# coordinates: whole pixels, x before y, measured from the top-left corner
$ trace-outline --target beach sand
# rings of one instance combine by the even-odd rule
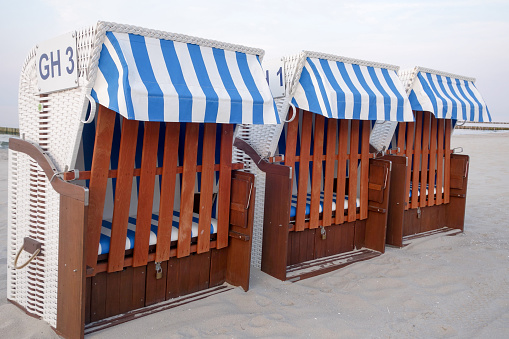
[[[173,338],[196,337],[230,338],[251,337],[374,338],[448,338],[452,337],[509,338],[509,158],[509,132],[467,134],[463,133],[453,136],[452,147],[461,146],[470,157],[470,165],[465,232],[456,236],[434,236],[419,239],[403,249],[388,247],[385,254],[372,260],[354,264],[342,269],[313,278],[293,283],[279,281],[255,269],[251,268],[251,289],[246,293],[239,288],[91,334],[86,338]],[[46,323],[30,317],[6,300],[7,165],[5,149],[0,152],[0,338],[53,338],[58,337]]]

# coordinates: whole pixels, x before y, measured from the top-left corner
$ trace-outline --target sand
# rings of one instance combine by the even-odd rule
[[[388,247],[384,255],[368,261],[354,264],[340,270],[295,283],[281,282],[252,267],[251,273],[251,289],[246,293],[239,288],[198,301],[91,334],[86,338],[173,338],[196,337],[231,338],[247,337],[380,338],[448,338],[453,337],[509,338],[509,162],[509,132],[465,134],[453,135],[452,147],[462,146],[465,153],[471,156],[465,228],[465,233],[453,237],[440,235],[420,239],[402,249]],[[0,153],[0,284],[0,338],[52,338],[56,336],[47,324],[28,316],[6,301],[6,182],[7,178],[5,153],[2,149]]]

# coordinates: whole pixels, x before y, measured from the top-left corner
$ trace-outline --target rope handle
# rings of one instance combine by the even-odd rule
[[[14,267],[16,269],[21,269],[27,266],[40,252],[41,251],[40,248],[37,249],[27,261],[23,264],[19,266],[18,266],[17,262],[21,253],[25,246],[24,243],[17,253],[16,258],[15,256]]]
[[[91,106],[90,113],[88,118],[86,121],[82,119],[81,120],[82,123],[87,124],[91,123],[94,120],[96,112],[96,103],[94,99],[88,94],[85,94],[85,96],[89,102]]]

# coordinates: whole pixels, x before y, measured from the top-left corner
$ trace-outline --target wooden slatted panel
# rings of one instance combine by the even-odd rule
[[[329,119],[327,126],[326,156],[325,168],[324,189],[323,218],[323,226],[330,226],[332,223],[332,205],[334,177],[336,148],[336,133],[337,119]]]
[[[359,128],[360,124],[359,120],[351,120],[350,143],[349,168],[349,179],[348,202],[348,222],[356,221],[356,208],[358,172],[358,158],[359,152],[358,148],[359,144]]]
[[[403,122],[400,122],[398,126],[398,138],[397,147],[399,148],[398,155],[404,155],[405,153],[405,143],[406,139],[405,134],[407,126],[407,123]]]
[[[148,260],[148,251],[150,236],[152,216],[155,178],[157,163],[157,158],[160,122],[145,122],[141,166],[141,170],[138,199],[135,240],[133,256],[133,267],[146,265]]]
[[[285,165],[292,168],[292,177],[296,176],[295,175],[295,164],[297,139],[298,133],[299,121],[298,114],[292,121],[288,123],[287,128],[286,144],[285,155]],[[293,179],[290,184],[293,185]],[[291,193],[293,188],[290,188]]]
[[[412,180],[412,189],[411,208],[413,209],[418,207],[419,191],[419,177],[420,171],[421,149],[422,125],[422,112],[416,112],[416,122],[415,135],[413,167]]]
[[[420,207],[425,207],[427,204],[427,197],[429,194],[433,195],[433,187],[429,187],[427,190],[428,166],[429,145],[430,131],[430,122],[431,112],[423,112],[423,122],[422,149],[421,174],[421,178],[420,185],[421,189],[420,202]],[[425,193],[428,192],[428,194]]]
[[[166,126],[164,145],[163,165],[161,177],[161,182],[159,212],[158,229],[156,251],[156,261],[160,262],[168,260],[170,256],[170,248],[172,225],[174,202],[175,189],[178,161],[180,123],[168,122]]]
[[[410,187],[412,168],[414,148],[415,123],[410,121],[407,125],[406,151],[407,161],[408,161],[407,168],[406,182],[405,195],[405,210],[409,209],[410,205]]]
[[[371,121],[362,121],[362,134],[361,157],[361,163],[360,196],[360,219],[362,220],[367,218],[368,214],[368,193],[369,171],[369,141]]]
[[[324,135],[325,121],[325,117],[315,114],[314,136],[313,159],[313,169],[311,187],[310,217],[310,228],[313,229],[318,227],[319,218],[319,214],[321,186],[322,169],[323,147]]]
[[[444,203],[449,203],[450,191],[450,161],[451,159],[450,154],[451,154],[450,150],[450,146],[452,127],[452,121],[449,119],[445,119],[445,132],[444,149],[445,157],[444,162],[445,160],[444,167]]]
[[[132,187],[133,181],[133,172],[135,159],[138,129],[139,122],[135,120],[129,120],[124,118],[123,120],[119,153],[117,178],[111,231],[110,250],[108,260],[108,272],[112,272],[119,271],[123,269],[128,221]]]
[[[95,268],[97,263],[97,256],[100,238],[107,185],[108,175],[107,177],[110,161],[113,135],[116,113],[100,105],[97,114],[97,120],[95,140],[91,169],[91,173],[89,185],[89,204],[87,217],[86,236],[86,265]]]
[[[336,195],[336,214],[335,223],[340,224],[345,221],[344,214],[344,206],[346,183],[346,170],[348,154],[348,120],[340,120],[339,124],[339,132],[338,167],[337,172]]]
[[[217,238],[217,250],[228,246],[229,219],[231,184],[231,175],[233,135],[233,125],[229,124],[222,125],[220,164],[219,182],[218,201]]]
[[[201,188],[200,197],[199,218],[197,252],[199,253],[208,252],[210,245],[210,231],[211,223],[212,203],[214,182],[215,178],[214,171],[216,132],[217,124],[210,123],[206,123],[204,127],[203,143],[202,162],[203,170],[201,176]]]
[[[444,119],[437,119],[438,129],[437,135],[438,137],[438,142],[437,165],[437,197],[436,204],[439,205],[443,203],[443,181],[444,147]]]
[[[188,256],[190,254],[191,238],[192,223],[194,200],[194,191],[196,175],[197,150],[198,146],[199,130],[199,124],[195,123],[186,123],[186,130],[184,150],[183,167],[182,181],[180,203],[180,212],[177,251],[177,258]]]
[[[430,144],[430,151],[429,174],[429,179],[428,179],[430,190],[429,188],[428,201],[428,206],[433,206],[435,203],[435,195],[434,193],[436,180],[435,178],[436,174],[437,140],[437,119],[431,114],[431,121]]]
[[[308,183],[310,154],[310,150],[312,127],[312,113],[307,111],[303,111],[301,130],[301,144],[300,151],[299,172],[297,196],[296,220],[295,227],[296,231],[302,231],[305,227],[306,204]]]

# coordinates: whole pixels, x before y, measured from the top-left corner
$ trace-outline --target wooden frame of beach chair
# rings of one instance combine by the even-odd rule
[[[9,261],[27,261],[26,267],[9,267],[8,299],[32,315],[47,321],[61,335],[72,338],[148,314],[228,290],[224,282],[249,289],[252,231],[256,189],[254,175],[240,171],[245,165],[232,160],[234,123],[277,123],[278,116],[259,61],[264,52],[260,50],[130,26],[99,22],[96,26],[77,32],[82,62],[78,88],[40,95],[34,77],[34,53],[30,54],[23,69],[20,90],[20,132],[23,139],[11,139],[9,147]],[[191,121],[138,119],[136,103],[144,100],[133,100],[134,116],[129,119],[108,107],[113,100],[104,100],[104,93],[111,95],[111,80],[105,72],[101,83],[85,76],[102,72],[101,54],[126,47],[109,48],[116,38],[126,38],[139,43],[149,38],[163,44],[168,42],[188,49],[192,58],[200,57],[199,50],[214,49],[218,61],[223,55],[229,64],[226,70],[244,72],[243,77],[230,76],[228,90],[237,87],[237,101],[217,109],[217,118]],[[187,77],[208,74],[189,67],[181,72]],[[232,94],[216,85],[219,78],[211,79],[218,96]],[[256,104],[258,108],[246,115],[242,110]],[[151,59],[142,64],[146,71],[155,61]],[[180,69],[176,64],[169,64],[168,72]],[[172,300],[193,293],[193,297]],[[199,107],[208,112],[209,106],[195,105]],[[32,108],[39,106],[39,112],[34,113]],[[210,94],[203,90],[204,100]],[[84,153],[91,155],[87,163]]]
[[[399,123],[392,142],[392,149],[385,158],[393,162],[393,167],[389,208],[389,220],[387,230],[387,244],[401,247],[407,244],[413,239],[439,233],[456,234],[464,230],[464,224],[468,178],[469,156],[460,154],[455,154],[450,145],[456,120],[481,121],[491,120],[487,107],[474,84],[475,79],[467,78],[452,74],[417,67],[410,70],[401,71],[400,76],[405,83],[415,115],[415,122]]]
[[[399,119],[403,118],[404,106],[407,119],[412,119],[410,107],[393,66],[367,62],[311,52],[304,52],[297,56],[284,59],[286,72],[287,94],[283,103],[279,102],[281,118],[291,117],[289,122],[275,131],[271,137],[265,138],[271,144],[268,148],[256,140],[257,132],[239,133],[241,140],[236,140],[235,146],[254,158],[257,151],[264,157],[249,166],[262,172],[265,177],[265,187],[256,186],[265,193],[263,209],[263,245],[261,251],[261,270],[279,279],[295,281],[336,269],[355,262],[375,257],[384,252],[391,162],[383,159],[374,159],[375,154],[370,153],[369,141],[372,122],[389,114],[381,105],[371,119],[367,116],[354,116],[350,110],[356,105],[362,105],[362,100],[369,101],[368,89],[355,80],[364,99],[348,91],[351,87],[344,87],[343,95],[352,99],[350,107],[339,109],[331,115],[312,105],[304,106],[301,101],[303,93],[309,94],[313,89],[299,89],[299,79],[314,73],[316,77],[306,83],[319,83],[316,87],[317,101],[327,102],[323,95],[336,96],[335,88],[327,92],[328,86],[320,83],[328,75],[324,70],[328,65],[352,68],[351,76],[355,76],[354,69],[374,77],[384,69],[399,97],[400,102],[392,92],[394,103],[400,103]],[[285,151],[277,146],[283,138],[285,142]],[[280,160],[279,153],[285,157],[281,165],[273,162]],[[316,70],[320,63],[323,70]],[[395,108],[392,117],[396,119]],[[275,158],[266,156],[277,154]]]

